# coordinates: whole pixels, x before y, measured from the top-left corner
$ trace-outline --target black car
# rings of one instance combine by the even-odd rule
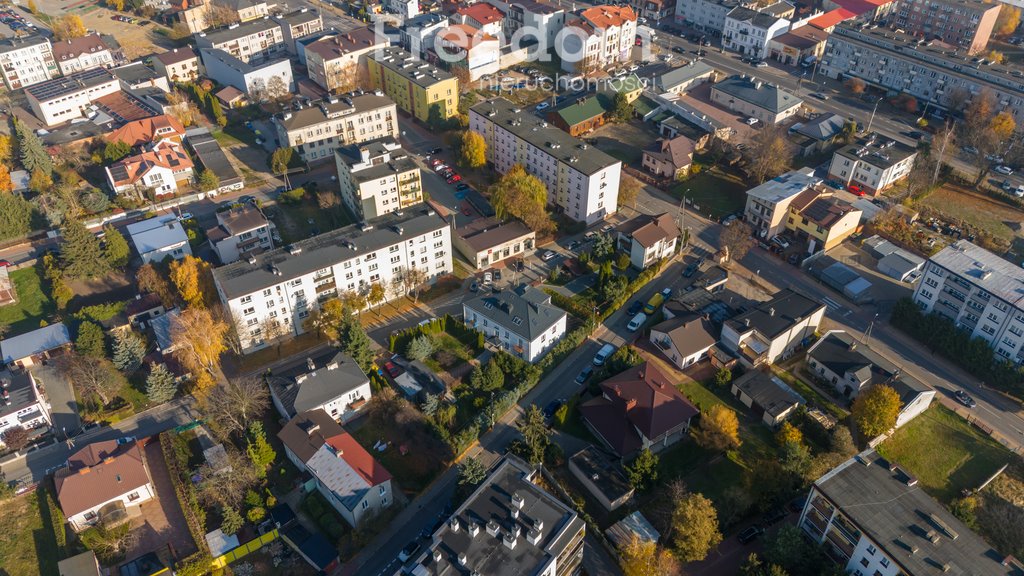
[[[974,408],[978,405],[972,397],[962,390],[957,390],[954,394],[954,396],[958,402],[969,408]]]
[[[683,277],[689,278],[693,276],[699,268],[699,263],[695,262],[687,266],[683,273]]]
[[[400,551],[399,555],[399,559],[401,562],[405,562],[411,559],[417,555],[420,551],[420,544],[416,541],[409,544]]]
[[[493,280],[495,281],[499,281],[502,279],[502,275],[501,271],[496,269],[493,273]]]
[[[780,507],[768,511],[763,517],[762,520],[764,526],[770,526],[780,521],[788,515],[788,511],[784,507]]]
[[[750,526],[739,534],[737,538],[741,544],[748,544],[758,538],[764,531],[763,529],[757,526]]]
[[[643,308],[644,304],[641,300],[635,300],[630,306],[627,311],[627,315],[632,317],[636,315]]]
[[[698,57],[703,57],[707,54],[706,50],[701,49],[697,49],[693,51]]]
[[[681,46],[676,46],[672,48],[672,51],[682,54],[686,54],[686,52],[687,52],[685,48]]]
[[[470,291],[475,293],[479,290],[479,286],[477,282],[473,282],[470,286],[469,289]]]
[[[444,149],[439,147],[438,148],[434,148],[428,151],[429,156],[430,155],[435,155],[441,153]]]
[[[924,138],[925,134],[919,131],[911,131],[907,133],[908,136],[914,139],[918,139]]]
[[[518,272],[523,272],[525,268],[525,264],[524,260],[518,260],[515,265]]]
[[[256,200],[255,196],[249,195],[242,195],[238,200],[238,202],[243,203],[255,204]]]
[[[587,367],[582,370],[575,380],[576,384],[583,384],[589,379],[593,372],[593,367],[588,365]]]
[[[546,419],[551,419],[560,407],[566,403],[563,399],[558,399],[552,401],[544,408],[543,413]]]

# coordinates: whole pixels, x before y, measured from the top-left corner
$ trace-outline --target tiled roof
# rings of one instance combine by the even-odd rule
[[[620,6],[604,5],[585,9],[579,13],[582,17],[596,27],[603,29],[615,26],[622,26],[628,21],[636,22],[637,16],[632,7],[626,6]]]
[[[378,45],[387,45],[387,39],[377,39],[373,30],[367,26],[351,30],[343,34],[337,34],[330,36],[326,36],[305,46],[305,51],[315,53],[325,61],[334,60],[352,52],[360,51]]]
[[[89,444],[71,456],[68,461],[68,467],[57,471],[55,481],[58,500],[65,516],[69,517],[91,509],[146,485],[150,480],[142,451],[137,441],[118,446],[114,440]]]
[[[194,167],[192,161],[181,145],[171,140],[162,140],[151,150],[135,156],[128,157],[113,165],[109,169],[114,179],[115,186],[119,187],[136,183],[147,173],[155,167],[163,167],[176,172]]]
[[[499,22],[505,17],[502,11],[487,2],[478,2],[470,6],[457,10],[456,13],[462,16],[470,18],[482,25]]]
[[[857,16],[855,13],[843,8],[837,8],[813,19],[808,22],[811,25],[824,30],[832,27],[844,21],[848,20]]]
[[[326,439],[325,443],[311,456],[306,465],[319,482],[334,494],[339,502],[350,510],[354,510],[358,503],[363,500],[370,489],[391,479],[391,475],[346,431]]]
[[[159,138],[174,135],[180,137],[185,134],[185,129],[177,119],[168,115],[157,116],[131,122],[115,130],[108,135],[108,140],[124,142],[134,147],[154,142],[158,132],[163,132]]]
[[[182,48],[178,48],[155,55],[154,58],[158,60],[167,66],[193,59],[198,57],[194,50],[190,47],[184,47]]]
[[[327,438],[336,436],[345,432],[340,425],[322,409],[317,409],[295,415],[278,433],[278,437],[287,448],[303,463],[309,460],[325,442]]]
[[[92,34],[87,36],[61,41],[55,42],[52,49],[54,57],[58,62],[77,58],[83,54],[100,52],[109,49],[98,34]]]
[[[490,41],[497,41],[497,38],[492,35],[483,32],[467,24],[455,24],[438,33],[438,38],[465,50],[470,50],[483,42]],[[482,4],[477,4],[473,6],[478,6]]]
[[[673,218],[667,212],[656,216],[646,215],[640,215],[618,226],[615,231],[628,235],[645,247],[650,247],[665,239],[673,238],[679,236],[679,231]]]

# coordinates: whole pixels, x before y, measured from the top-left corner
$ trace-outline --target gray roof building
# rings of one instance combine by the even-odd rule
[[[10,371],[5,369],[0,369],[0,384],[2,399],[0,399],[0,424],[4,421],[6,417],[40,403],[41,399],[35,386],[31,374],[25,370]],[[21,425],[41,417],[42,413],[38,409],[16,417]]]
[[[917,150],[894,139],[882,137],[876,133],[872,132],[856,142],[840,148],[835,154],[872,165],[881,169],[885,170],[899,163],[908,158],[917,154]]]
[[[9,364],[27,358],[45,353],[71,343],[68,327],[63,323],[55,323],[24,334],[10,337],[0,341],[0,352],[3,364]]]
[[[320,408],[331,401],[355,391],[368,384],[369,379],[352,358],[340,352],[329,353],[297,360],[276,368],[265,377],[274,398],[274,403],[285,418],[294,418],[296,414]]]
[[[789,288],[785,288],[769,301],[759,302],[754,308],[726,321],[726,324],[741,332],[752,328],[767,338],[772,339],[788,330],[796,323],[823,309],[825,305]]]
[[[550,304],[550,296],[535,288],[524,284],[516,288],[483,295],[463,303],[465,307],[523,338],[527,343],[535,340],[566,316],[566,312]]]
[[[431,87],[439,81],[453,78],[452,74],[428,63],[413,57],[409,52],[398,46],[385,46],[371,53],[369,58],[415,84],[424,88]]]
[[[241,187],[243,181],[219,145],[206,128],[190,129],[186,133],[188,145],[192,148],[205,170],[210,170],[219,177],[220,189],[231,187]]]
[[[663,92],[675,91],[674,89],[682,85],[689,85],[699,78],[712,76],[714,69],[703,60],[694,60],[684,65],[673,68],[657,76],[655,80],[657,88]]]
[[[966,240],[959,240],[931,257],[930,262],[938,265],[953,273],[964,277],[980,288],[1020,308],[1024,308],[1024,269]]]
[[[734,381],[732,386],[734,390],[739,390],[743,395],[753,400],[754,406],[765,414],[774,423],[783,419],[798,406],[806,403],[806,400],[775,376],[758,370],[752,370]]]
[[[932,390],[927,385],[906,373],[864,344],[859,342],[850,334],[843,331],[830,331],[808,350],[808,360],[823,366],[833,373],[840,376],[849,374],[860,380],[854,385],[862,383],[864,388],[884,383],[896,390],[904,404],[916,398],[918,394]]]
[[[330,98],[323,101],[317,105],[307,106],[299,110],[290,111],[274,117],[274,121],[281,125],[288,132],[324,123],[332,119],[353,114],[358,114],[372,110],[393,106],[395,102],[385,96],[372,93],[367,93],[350,97]]]
[[[780,17],[774,14],[769,13],[768,9],[761,11],[754,10],[743,6],[738,6],[729,12],[727,17],[738,21],[749,23],[757,28],[765,29],[770,27],[776,23]]]
[[[846,124],[846,120],[841,116],[834,113],[821,114],[815,118],[802,123],[798,127],[794,126],[795,132],[818,141],[828,141],[842,132]]]
[[[739,75],[734,75],[713,85],[712,89],[732,97],[769,111],[778,114],[799,106],[803,103],[800,98],[776,85]]]
[[[390,137],[341,147],[336,150],[336,154],[339,160],[348,166],[351,177],[358,183],[373,181],[399,173],[415,170],[419,167],[414,160],[399,147],[395,147],[398,143]],[[388,157],[388,161],[373,164],[364,168],[353,169],[354,165],[363,164],[367,161],[363,156],[368,154],[369,159]]]
[[[230,42],[250,36],[268,32],[276,28],[280,29],[280,24],[268,18],[259,19],[240,24],[234,25],[230,27],[200,34],[196,43],[202,47],[212,46]]]

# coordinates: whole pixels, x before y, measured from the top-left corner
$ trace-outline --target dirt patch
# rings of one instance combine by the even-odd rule
[[[586,140],[599,149],[630,166],[641,167],[642,151],[658,139],[658,134],[645,122],[637,120],[624,123],[606,124],[586,136]]]
[[[1024,484],[1019,475],[1020,470],[1009,470],[998,478],[980,494],[979,505],[976,513],[980,531],[990,543],[1004,554],[1010,554],[1020,557],[1024,552]]]
[[[137,291],[135,286],[129,280],[125,273],[115,271],[94,279],[83,279],[69,282],[69,287],[75,295],[70,308],[76,309],[86,306],[111,302],[127,300],[133,298]]]
[[[165,51],[173,47],[174,43],[164,36],[155,31],[162,27],[154,22],[144,26],[138,25],[144,20],[131,15],[129,16],[138,20],[133,24],[112,20],[111,17],[117,13],[104,7],[84,5],[82,9],[71,10],[70,12],[79,15],[87,29],[94,30],[101,34],[108,34],[114,37],[121,46],[125,57],[130,60],[151,54]]]
[[[946,218],[958,221],[990,236],[1006,249],[1017,239],[1023,237],[1020,221],[1024,221],[1024,211],[984,195],[953,184],[946,184],[930,194],[920,203],[923,208],[934,211]]]
[[[156,498],[141,505],[142,516],[134,520],[132,524],[139,537],[133,549],[126,556],[130,558],[149,552],[165,550],[169,546],[178,559],[184,558],[197,550],[188,529],[184,515],[178,503],[164,459],[159,442],[153,440],[145,448],[145,457],[156,492]]]

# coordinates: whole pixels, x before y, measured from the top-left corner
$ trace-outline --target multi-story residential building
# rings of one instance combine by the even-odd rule
[[[192,254],[187,235],[182,225],[173,214],[169,215],[158,216],[130,224],[126,228],[133,245],[144,263],[161,262],[168,257],[179,260]]]
[[[770,57],[787,65],[794,66],[802,64],[809,65],[820,59],[823,54],[828,36],[826,32],[812,25],[805,25],[794,28],[783,34],[776,36],[769,41],[768,48]]]
[[[661,138],[643,151],[642,156],[642,167],[657,176],[674,180],[682,179],[689,173],[696,144],[686,136],[678,135],[673,138]]]
[[[198,48],[209,48],[222,50],[242,61],[248,63],[256,63],[280,57],[287,57],[287,47],[281,25],[267,17],[242,24],[232,24],[227,28],[201,34],[196,38]]]
[[[316,306],[345,292],[368,290],[372,284],[393,288],[393,279],[406,277],[407,270],[414,268],[420,271],[429,283],[452,271],[452,249],[449,223],[423,204],[398,213],[392,213],[376,220],[370,225],[357,224],[336,230],[214,269],[214,278],[219,297],[239,326],[243,352],[248,353],[266,346],[261,327],[269,320],[276,319],[283,323],[286,333],[304,333],[302,322]]]
[[[115,57],[111,50],[99,35],[94,33],[86,36],[57,42],[53,44],[52,51],[54,59],[57,63],[62,74],[67,75],[96,68],[105,68],[114,65]]]
[[[474,105],[470,110],[470,129],[482,135],[487,143],[487,160],[498,173],[505,173],[517,163],[545,183],[548,193],[548,203],[557,207],[574,220],[591,224],[604,219],[617,211],[617,198],[621,172],[621,162],[560,130],[503,98],[499,98]]]
[[[281,96],[295,91],[295,85],[292,73],[291,62],[288,58],[246,62],[220,49],[201,48],[200,53],[207,76],[222,85],[232,86],[246,95],[249,99],[258,101],[273,96]],[[276,90],[279,94],[272,94]]]
[[[396,105],[389,97],[372,93],[367,93],[348,97],[332,96],[316,105],[306,106],[300,109],[285,112],[272,118],[281,145],[292,146],[308,163],[333,158],[337,147],[388,137],[395,138],[399,136]]]
[[[3,434],[10,429],[19,427],[29,431],[51,425],[50,406],[40,390],[35,379],[30,371],[21,369],[15,370],[0,369],[0,446],[3,446]]]
[[[630,4],[634,9],[638,16],[646,19],[655,25],[673,16],[676,3],[670,0],[630,0]]]
[[[272,19],[280,25],[285,42],[289,51],[293,54],[297,53],[296,40],[316,34],[324,30],[323,21],[320,12],[304,7],[287,14],[274,16]]]
[[[911,35],[938,39],[945,43],[960,47],[972,54],[984,51],[987,46],[1002,5],[982,2],[981,0],[900,0],[890,18],[891,25]]]
[[[422,61],[399,47],[390,46],[372,52],[366,56],[370,83],[374,88],[381,90],[395,101],[398,107],[423,122],[429,122],[431,118],[446,119],[457,113],[459,100],[459,83],[455,76],[432,65]]]
[[[352,419],[369,401],[372,393],[369,378],[352,358],[341,352],[331,350],[319,355],[297,359],[275,367],[264,376],[271,393],[271,399],[278,412],[283,418],[290,419],[301,413],[316,410],[322,410],[335,420],[344,423]]]
[[[561,41],[562,59],[563,70],[574,72],[587,72],[600,69],[621,61],[628,60],[635,43],[637,27],[637,15],[630,6],[599,5],[582,10],[576,15],[567,16],[565,26],[574,29],[576,33],[565,35]]]
[[[41,36],[36,35],[25,38],[5,38],[0,41],[0,70],[2,70],[4,82],[8,90],[16,90],[52,79],[59,74],[59,68],[54,58],[50,40]]]
[[[207,231],[207,237],[222,264],[228,264],[247,257],[250,252],[272,250],[274,243],[273,234],[274,224],[268,221],[261,209],[250,205],[246,205],[215,213],[219,225]]]
[[[439,32],[436,37],[435,50],[439,50],[446,54],[446,58],[453,59],[449,67],[461,67],[467,70],[470,81],[478,80],[482,76],[496,73],[500,68],[500,50],[498,37],[487,33],[482,30],[474,28],[468,24],[455,24]],[[477,4],[473,6],[479,6],[484,4]]]
[[[565,335],[567,316],[565,311],[551,304],[550,295],[524,284],[516,288],[483,295],[463,303],[463,316],[467,326],[481,332],[496,345],[514,355],[531,363],[539,359]]]
[[[925,265],[923,275],[912,297],[923,311],[945,317],[976,338],[980,338],[988,342],[998,355],[1018,364],[1024,363],[1024,303],[1020,298],[1019,288],[1024,282],[1024,269],[996,255],[965,240],[959,240],[931,257]]]
[[[882,28],[857,28],[845,24],[836,27],[830,36],[817,73],[833,78],[860,78],[870,85],[887,90],[906,93],[917,98],[922,109],[928,104],[947,109],[951,106],[962,108],[971,95],[986,91],[992,95],[1000,107],[1012,113],[1019,126],[1024,120],[1024,81],[1018,77],[1020,71],[1012,66],[975,62],[963,51],[952,51],[941,45],[932,46],[930,41]]]
[[[767,181],[747,191],[747,198],[744,213],[744,219],[754,229],[757,236],[767,239],[780,233],[786,227],[790,203],[801,194],[816,187],[822,180],[814,176],[813,169],[805,168],[800,170],[789,172]]]
[[[844,146],[835,152],[829,167],[829,178],[840,181],[852,191],[859,194],[877,195],[909,175],[917,155],[916,149],[895,140],[882,137],[876,133],[870,133],[851,144]]]
[[[579,572],[583,559],[586,524],[573,509],[547,492],[536,483],[540,478],[539,470],[510,454],[497,464],[491,473],[451,517],[434,532],[427,550],[419,555],[409,567],[409,573],[414,576],[442,576],[458,573],[498,576],[516,576],[527,574],[538,576],[566,576]]]
[[[617,243],[618,249],[630,257],[630,262],[634,267],[643,270],[658,260],[672,256],[675,252],[680,234],[676,221],[667,212],[656,216],[642,214],[621,224],[614,229],[617,235]]]
[[[788,31],[790,27],[790,21],[765,11],[759,11],[739,6],[729,12],[726,16],[722,40],[724,48],[760,59],[767,58],[769,51],[768,46],[772,40]]]
[[[25,91],[28,102],[35,115],[48,127],[86,116],[84,112],[96,99],[121,91],[120,81],[105,69],[94,69],[47,81],[28,87]]]
[[[487,2],[479,2],[463,7],[456,10],[452,17],[453,22],[469,26],[491,36],[498,37],[501,33],[505,15],[502,10]]]
[[[792,232],[797,239],[807,241],[807,252],[827,251],[837,246],[856,231],[863,213],[848,202],[838,198],[825,187],[818,187],[801,193],[789,205],[789,212],[786,222],[786,229]]]
[[[752,77],[734,75],[713,85],[711,91],[711,101],[725,108],[769,124],[777,124],[795,115],[799,110],[803,102],[800,98],[775,84],[766,83]]]
[[[398,15],[403,23],[421,14],[418,0],[385,0],[382,4],[386,10]]]
[[[870,448],[838,466],[814,482],[798,521],[798,526],[815,542],[823,546],[847,573],[857,576],[921,576],[939,573],[958,573],[982,576],[1012,576],[1022,571],[1019,561],[995,550],[919,486],[918,480],[896,463],[883,458]]]
[[[139,196],[150,189],[155,196],[173,194],[177,192],[179,181],[188,181],[193,175],[193,162],[180,143],[168,139],[159,141],[143,153],[125,158],[105,168],[108,184],[117,195],[131,192]]]
[[[368,221],[389,213],[403,210],[423,201],[423,188],[419,167],[395,139],[388,138],[340,147],[335,154],[340,191],[343,200],[361,220]]]
[[[720,36],[725,28],[725,22],[727,14],[738,6],[747,6],[749,2],[737,0],[677,0],[675,18],[678,23],[686,23],[713,36]]]
[[[425,57],[428,52],[434,49],[434,39],[437,33],[446,28],[450,23],[448,16],[435,12],[428,12],[408,20],[400,27],[400,45],[408,52],[418,57]]]
[[[167,78],[162,74],[141,62],[133,62],[109,69],[119,81],[123,90],[129,92],[150,93],[152,88],[164,94],[171,92],[171,86]]]
[[[195,81],[202,72],[198,55],[191,47],[182,47],[158,54],[153,57],[153,65],[156,70],[164,75],[172,82]]]
[[[555,46],[557,35],[564,26],[566,15],[565,10],[559,6],[540,0],[513,0],[508,3],[506,16],[502,23],[506,40],[513,45],[524,44],[532,40],[537,42],[538,52],[545,52]]]
[[[108,521],[115,522],[124,518],[128,508],[135,508],[156,497],[156,493],[143,450],[137,440],[124,443],[116,440],[108,440],[87,445],[70,456],[65,467],[54,472],[54,481],[59,505],[73,530],[80,532],[95,524]]]
[[[278,5],[272,0],[269,3],[264,0],[213,0],[212,4],[216,7],[228,10],[241,22],[246,22],[267,17],[271,9]]]
[[[826,308],[824,304],[786,287],[769,300],[757,303],[752,309],[726,321],[723,325],[720,341],[725,348],[738,355],[742,363],[749,367],[767,363],[771,364],[788,356],[796,348],[804,344],[805,339],[813,334],[822,321]]]
[[[362,27],[343,33],[328,35],[305,45],[304,50],[307,69],[310,79],[332,93],[347,92],[359,87],[360,65],[365,66],[366,55],[374,50],[388,46],[388,38],[377,36],[372,28]]]

